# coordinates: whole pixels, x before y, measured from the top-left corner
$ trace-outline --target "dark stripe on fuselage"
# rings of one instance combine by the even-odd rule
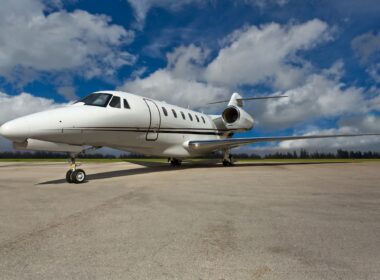
[[[79,130],[96,131],[100,131],[121,132],[134,132],[149,133],[147,132],[154,133],[158,133],[184,134],[188,134],[209,135],[223,135],[224,133],[216,131],[212,131],[208,132],[204,131],[200,131],[180,130],[175,130],[177,131],[169,130],[159,129],[155,131],[155,130],[143,128],[139,129],[123,129],[103,128],[63,128],[63,130]]]
[[[165,127],[160,127],[160,130],[191,130],[208,131],[225,132],[234,131],[237,129],[225,129],[205,128],[195,128],[183,127],[179,128]],[[147,130],[150,128],[148,127],[75,127],[78,129],[120,129],[118,130],[125,129],[143,130]]]

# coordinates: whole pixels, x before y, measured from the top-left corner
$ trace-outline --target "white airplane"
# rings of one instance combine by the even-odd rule
[[[243,100],[252,100],[285,97],[277,96],[243,98],[237,93],[232,94],[231,99],[212,103],[229,103],[221,115],[209,115],[151,99],[120,91],[102,91],[93,93],[71,105],[29,115],[7,122],[0,127],[0,134],[12,141],[15,149],[22,150],[38,150],[70,153],[71,166],[66,175],[67,183],[83,183],[86,179],[86,174],[82,169],[78,169],[75,159],[78,154],[89,149],[106,147],[148,155],[168,157],[172,166],[180,165],[183,158],[196,157],[218,151],[224,151],[223,166],[233,165],[233,160],[230,154],[232,148],[252,143],[304,139],[377,135],[380,134],[357,134],[269,137],[231,138],[234,133],[247,131],[253,128],[254,120],[243,108]]]

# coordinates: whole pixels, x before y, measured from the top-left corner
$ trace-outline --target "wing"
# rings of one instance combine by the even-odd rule
[[[196,151],[212,151],[238,147],[244,145],[255,143],[264,142],[274,142],[294,140],[311,139],[327,138],[348,137],[373,136],[379,136],[380,134],[338,134],[336,135],[321,135],[299,136],[290,136],[268,137],[263,137],[241,138],[234,138],[211,140],[197,140],[188,142],[188,146],[191,150]]]

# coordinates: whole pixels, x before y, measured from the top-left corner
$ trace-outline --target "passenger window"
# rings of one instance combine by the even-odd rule
[[[113,96],[113,97],[110,103],[109,104],[110,107],[119,108],[121,108],[121,101],[120,97],[116,96]]]
[[[163,112],[165,116],[169,116],[168,115],[167,111],[165,107],[162,107]]]
[[[197,115],[195,115],[197,121],[199,124],[199,119]]]
[[[177,114],[175,110],[173,109],[172,108],[172,112],[175,118],[177,118]]]
[[[126,99],[124,99],[124,108],[126,109],[130,109],[130,106]]]
[[[189,113],[188,113],[190,120],[193,121],[192,115]]]
[[[201,118],[203,122],[204,124],[205,122],[205,120],[203,116],[201,116]]]
[[[185,120],[185,114],[181,111],[182,118]]]

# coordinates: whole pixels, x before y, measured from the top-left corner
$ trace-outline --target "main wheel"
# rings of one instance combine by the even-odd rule
[[[234,166],[235,165],[235,161],[232,155],[230,155],[229,158],[230,166]]]
[[[177,166],[181,166],[181,162],[182,164],[181,160],[177,159],[172,159],[170,162],[171,166],[176,167]]]
[[[67,171],[66,176],[66,181],[69,183],[73,183],[73,181],[71,177],[71,176],[73,172],[71,169]]]
[[[232,162],[228,160],[223,160],[222,162],[224,167],[225,165],[226,167],[229,166],[233,166],[234,165],[233,162]]]
[[[83,169],[78,169],[74,171],[73,171],[71,175],[71,179],[75,184],[79,184],[85,182],[86,178],[86,174]]]

